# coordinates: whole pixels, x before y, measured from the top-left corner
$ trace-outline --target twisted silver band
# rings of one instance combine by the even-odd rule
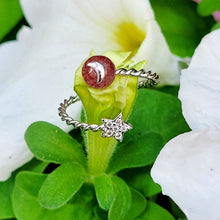
[[[151,71],[147,71],[147,72],[143,69],[142,69],[138,71],[135,69],[134,68],[130,69],[120,68],[121,69],[117,69],[115,73],[117,75],[122,75],[126,76],[129,75],[137,77],[143,78],[143,80],[138,82],[138,88],[145,87],[150,87],[154,86],[159,83],[159,75],[155,74],[157,73],[152,73]]]
[[[68,100],[66,99],[65,98],[63,103],[60,103],[60,107],[58,109],[59,113],[59,117],[60,115],[62,121],[65,121],[67,125],[71,125],[76,128],[80,128],[84,130],[91,130],[95,132],[99,130],[102,130],[103,125],[92,124],[82,123],[76,120],[75,120],[67,114],[66,110],[68,106],[69,106],[80,100],[81,99],[77,96],[70,96],[70,98]]]
[[[65,99],[63,103],[61,103],[59,109],[58,107],[59,113],[60,117],[61,115],[61,120],[66,121],[67,126],[68,125],[72,125],[76,128],[80,128],[86,130],[90,130],[95,132],[99,130],[103,130],[101,136],[104,137],[113,137],[121,142],[123,140],[123,136],[125,132],[133,128],[130,124],[123,121],[122,113],[121,113],[114,119],[102,119],[103,123],[102,125],[92,124],[82,123],[74,119],[68,115],[66,111],[67,107],[76,102],[80,100],[78,96],[72,96],[67,100]]]

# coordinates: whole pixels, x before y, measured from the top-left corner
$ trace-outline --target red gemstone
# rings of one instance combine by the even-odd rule
[[[82,75],[86,83],[90,86],[97,89],[101,89],[109,86],[113,81],[115,77],[115,67],[112,61],[108,58],[104,56],[98,55],[97,56],[93,56],[88,59],[84,64],[82,68]]]

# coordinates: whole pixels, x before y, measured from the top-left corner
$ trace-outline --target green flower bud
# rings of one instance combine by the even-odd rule
[[[82,69],[84,61],[76,71],[74,88],[76,92],[80,98],[83,104],[85,110],[86,116],[86,122],[89,124],[95,124],[102,125],[102,119],[115,119],[122,111],[123,118],[125,122],[128,118],[134,105],[137,93],[137,86],[138,78],[130,76],[122,76],[116,75],[115,79],[111,85],[103,89],[96,89],[91,87],[87,85],[82,76]],[[108,164],[117,144],[117,140],[113,137],[102,138],[101,133],[103,131],[94,132],[90,130],[86,132],[86,148],[88,155],[88,167],[91,175],[98,175],[105,172],[107,168]],[[131,52],[121,52],[109,51],[101,55],[103,55],[111,59],[117,69],[123,67],[128,68],[132,61],[127,60]],[[139,63],[132,67],[138,70],[146,65],[146,61],[144,61]],[[90,56],[96,55],[91,51]]]

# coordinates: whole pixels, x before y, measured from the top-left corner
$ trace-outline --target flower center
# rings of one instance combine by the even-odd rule
[[[132,51],[132,56],[134,56],[137,51],[145,38],[145,33],[141,30],[133,23],[130,23],[124,22],[120,24],[119,23],[118,29],[116,33],[116,40],[119,45],[120,45],[122,50],[125,51]]]

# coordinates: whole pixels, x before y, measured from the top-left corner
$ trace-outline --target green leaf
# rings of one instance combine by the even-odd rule
[[[160,26],[170,48],[173,53],[181,57],[190,56],[190,58],[193,54],[195,49],[201,40],[203,36],[207,34],[210,31],[211,27],[214,23],[213,19],[211,17],[205,18],[198,15],[196,7],[198,5],[191,0],[151,0],[151,3],[154,10],[156,19]]]
[[[54,209],[58,208],[62,206],[73,197],[81,187],[82,185],[88,178],[87,174],[85,170],[80,164],[74,163],[65,163],[60,166],[54,171],[50,174],[48,176],[42,186],[39,193],[39,200],[43,207],[46,208],[50,209]]]
[[[120,178],[116,176],[112,177],[112,179],[114,186],[114,199],[111,207],[108,214],[108,219],[111,220],[121,220],[124,218],[131,206],[131,193],[129,188],[125,182]]]
[[[212,31],[216,30],[220,28],[220,22],[218,22],[214,25],[213,26],[211,30]]]
[[[79,191],[73,198],[70,202],[73,206],[73,213],[71,218],[69,219],[84,220],[100,220],[100,218],[95,214],[96,208],[97,208],[97,204],[95,196],[94,188],[92,184],[86,183],[85,182]],[[101,219],[101,220],[105,220],[103,219]]]
[[[12,208],[11,199],[11,195],[14,184],[13,178],[12,177],[7,180],[8,181],[2,182],[0,182],[0,219],[12,218],[14,217],[14,213]]]
[[[39,204],[38,197],[39,190],[43,182],[45,181],[46,175],[29,172],[22,172],[17,175],[15,185],[13,192],[13,206],[15,213],[17,219],[22,220],[38,220],[53,220],[51,219],[59,220],[80,219],[87,220],[91,220],[92,215],[91,210],[92,204],[90,198],[90,203],[84,201],[85,195],[84,191],[88,192],[88,188],[81,193],[78,196],[77,194],[75,199],[69,203],[58,209],[53,210],[49,210],[44,208]]]
[[[154,132],[149,132],[145,131],[147,132],[143,132],[141,138],[139,135],[135,137],[127,142],[125,141],[120,144],[119,145],[109,164],[108,170],[112,173],[116,173],[116,172],[125,168],[139,167],[152,164],[155,160],[157,156],[162,148],[164,142],[162,136]]]
[[[181,209],[176,205],[178,204],[175,204],[173,200],[169,198],[169,200],[171,208],[173,215],[179,219],[183,220],[186,219],[187,219],[185,215]]]
[[[12,206],[11,196],[14,185],[14,180],[17,173],[18,172],[22,170],[30,170],[36,172],[41,172],[45,169],[48,164],[48,163],[43,162],[39,161],[34,158],[35,159],[33,159],[22,167],[15,171],[12,175],[7,181],[1,182],[0,183],[0,219],[13,218],[14,216],[14,214]]]
[[[218,10],[220,10],[220,0],[202,0],[198,5],[197,10],[198,8],[198,13],[203,16],[207,16],[212,14],[214,12]]]
[[[98,207],[100,206],[96,206],[94,209],[94,214],[96,219],[99,220],[108,220],[108,213],[103,210],[100,208]]]
[[[165,86],[157,88],[157,90],[165,93],[171,94],[177,97],[178,96],[179,86]]]
[[[46,122],[35,122],[29,126],[25,134],[25,139],[28,146],[31,151],[37,158],[41,160],[55,163],[76,162],[82,164],[86,164],[85,156],[81,145],[76,141],[68,134],[56,126]]]
[[[156,158],[159,152],[164,145],[166,143],[171,139],[179,134],[190,130],[182,115],[181,104],[177,97],[159,91],[146,89],[140,89],[138,92],[138,96],[132,113],[129,122],[133,125],[133,129],[127,132],[122,143],[118,145],[116,151],[113,155],[109,164],[108,171],[109,172],[113,173],[125,168],[138,167],[152,164]]]
[[[175,219],[167,210],[152,202],[148,202],[147,205],[147,207],[142,215],[138,218],[135,220],[159,220],[163,219],[164,220],[175,220]]]
[[[147,201],[143,195],[134,189],[130,188],[131,194],[132,199],[131,206],[127,213],[123,219],[126,220],[132,220],[136,217],[140,215],[145,209],[147,204]]]
[[[20,168],[16,171],[22,171],[26,170],[35,172],[40,173],[42,173],[48,165],[49,164],[48,162],[44,162],[36,159],[37,158],[33,158],[31,161],[25,164]]]
[[[0,41],[4,38],[9,31],[20,21],[23,15],[22,16],[22,11],[19,2],[19,0],[0,0]]]
[[[181,103],[178,98],[172,95],[163,93],[159,91],[146,89],[139,89],[138,96],[134,108],[129,121],[133,126],[133,130],[129,131],[130,132],[127,136],[126,142],[138,136],[139,137],[144,136],[144,132],[148,131],[150,132],[154,132],[161,135],[164,141],[164,144],[177,135],[190,130],[190,129],[185,120],[182,114]]]
[[[150,171],[151,167],[142,167],[144,168],[140,168],[130,169],[124,170],[119,173],[119,176],[124,179],[129,186],[134,188],[143,194],[144,196],[149,198],[159,193],[161,193],[161,189],[160,185],[154,182],[150,175]]]
[[[114,198],[114,187],[112,181],[111,176],[104,174],[103,175],[96,177],[95,177],[94,181],[94,185],[96,193],[96,196],[100,207],[105,210],[107,211],[110,208]]]

